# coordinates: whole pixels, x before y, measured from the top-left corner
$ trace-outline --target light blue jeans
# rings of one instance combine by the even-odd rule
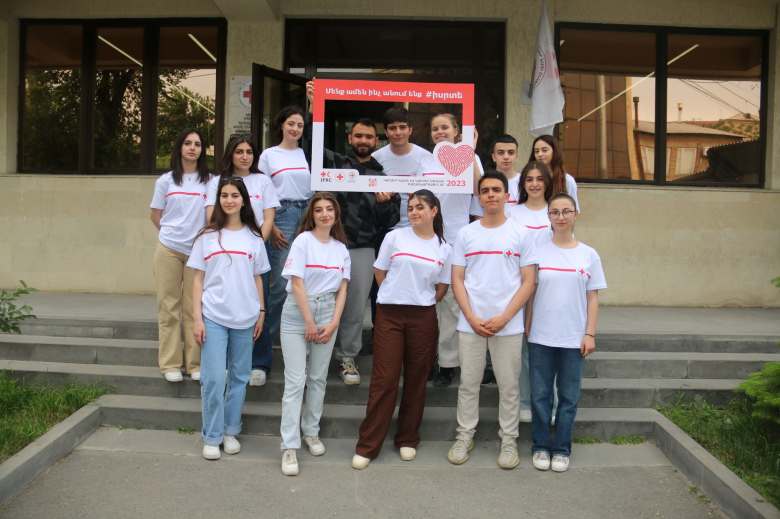
[[[205,444],[219,446],[223,440],[223,435],[237,436],[241,430],[241,412],[245,399],[246,387],[250,377],[254,327],[243,329],[231,329],[204,318],[206,336],[201,352],[202,439]]]
[[[319,436],[319,424],[323,409],[328,370],[336,336],[335,331],[328,342],[323,344],[306,341],[304,337],[305,323],[294,297],[289,296],[284,304],[281,319],[281,343],[284,361],[285,386],[282,401],[281,434],[281,449],[298,449],[301,445],[301,430],[304,436]],[[308,296],[309,307],[317,327],[325,326],[331,322],[335,308],[335,293]],[[303,403],[304,389],[306,387],[306,399]]]
[[[529,349],[527,339],[527,335],[523,333],[523,343],[521,363],[521,369],[519,385],[520,397],[520,410],[526,410],[531,411],[531,386],[530,379],[529,356]],[[553,387],[553,400],[551,416],[555,416],[558,405],[558,395],[557,388]]]
[[[280,331],[281,311],[287,295],[286,288],[287,280],[282,277],[282,272],[289,253],[289,247],[278,249],[272,245],[270,240],[265,244],[271,268],[270,275],[271,284],[267,310],[268,332],[272,342]],[[276,209],[274,222],[291,245],[300,222],[309,200],[281,200],[281,206]]]

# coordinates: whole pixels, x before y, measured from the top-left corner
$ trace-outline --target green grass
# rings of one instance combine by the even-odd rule
[[[761,421],[751,416],[751,403],[743,397],[737,397],[724,408],[715,407],[704,401],[696,401],[688,403],[679,403],[659,410],[770,502],[780,508],[780,428],[768,422]]]
[[[179,434],[190,435],[195,433],[195,429],[191,427],[185,426],[181,426],[176,429]]]
[[[42,435],[53,426],[64,419],[78,409],[106,392],[104,388],[93,386],[85,386],[71,385],[60,387],[26,385],[9,378],[5,373],[0,373],[0,436],[0,462],[5,460]]]
[[[601,440],[595,437],[591,436],[584,436],[580,437],[576,437],[571,441],[575,444],[596,444],[601,443]]]
[[[612,444],[617,445],[635,445],[644,443],[647,439],[643,436],[639,435],[621,435],[613,437],[608,441]]]

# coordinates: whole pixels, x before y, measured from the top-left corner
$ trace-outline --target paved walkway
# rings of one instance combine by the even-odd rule
[[[603,306],[600,312],[599,333],[676,334],[723,335],[743,335],[780,336],[780,308],[772,309],[650,307],[619,307]],[[156,306],[153,296],[106,294],[86,294],[39,292],[26,297],[25,301],[32,305],[35,314],[41,318],[64,318],[77,319],[143,321],[156,322]]]
[[[354,448],[354,440],[328,440],[328,453],[319,459],[299,450],[300,476],[292,478],[279,473],[279,437],[243,437],[243,452],[212,463],[199,458],[199,435],[164,431],[104,429],[99,430],[70,455],[33,482],[23,493],[0,508],[0,516],[6,519],[23,519],[70,517],[93,518],[185,517],[189,518],[238,517],[280,518],[339,517],[366,518],[504,517],[533,518],[623,519],[628,518],[678,519],[723,518],[722,514],[693,488],[654,445],[617,446],[608,444],[576,445],[572,467],[567,474],[541,473],[533,469],[526,454],[519,469],[504,472],[495,465],[497,443],[480,442],[467,465],[452,467],[445,458],[449,442],[426,442],[420,446],[418,460],[402,463],[388,444],[379,459],[364,471],[353,471],[348,464]]]

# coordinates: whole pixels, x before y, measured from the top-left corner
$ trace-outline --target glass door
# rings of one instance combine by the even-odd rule
[[[295,103],[306,110],[306,93],[305,88],[306,78],[271,68],[266,66],[253,63],[252,69],[251,110],[251,134],[255,136],[258,149],[261,150],[277,144],[272,135],[272,127],[274,118],[281,108]]]

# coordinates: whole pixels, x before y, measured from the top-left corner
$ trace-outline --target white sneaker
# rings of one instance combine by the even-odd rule
[[[532,413],[530,409],[520,409],[519,414],[519,421],[522,423],[530,423],[532,420]]]
[[[514,469],[520,463],[516,442],[515,440],[505,440],[501,442],[500,452],[497,461],[499,467],[507,470]]]
[[[353,469],[360,470],[367,468],[370,463],[370,459],[357,454],[355,454],[352,459],[351,465]]]
[[[180,370],[170,371],[165,372],[163,376],[164,376],[165,380],[172,383],[181,382],[183,381],[183,376]]]
[[[405,447],[400,447],[400,456],[401,460],[406,461],[413,461],[416,457],[416,449],[412,447]]]
[[[340,373],[342,380],[345,385],[356,385],[360,384],[360,375],[353,358],[346,358],[346,357],[341,360]]]
[[[223,438],[223,449],[225,453],[231,455],[239,453],[241,449],[240,443],[235,436],[225,435]]]
[[[216,460],[220,459],[221,455],[219,446],[210,445],[204,444],[202,450],[202,455],[204,459],[211,460]]]
[[[533,455],[532,460],[533,466],[538,470],[542,471],[546,471],[550,469],[551,462],[548,452],[544,451],[536,451]]]
[[[568,470],[570,462],[569,456],[557,454],[552,456],[551,467],[552,471],[557,472],[564,472]]]
[[[190,375],[191,380],[194,381],[200,381],[201,379],[201,375],[200,371],[193,371]]]
[[[264,386],[267,381],[267,375],[265,371],[261,369],[253,369],[251,371],[249,385],[252,386]]]
[[[318,437],[310,436],[304,436],[303,440],[307,447],[311,455],[316,456],[321,456],[325,454],[326,448],[324,444]]]
[[[473,439],[468,440],[457,439],[448,452],[448,461],[453,464],[458,465],[465,463],[469,459],[471,450],[473,450],[475,445]]]
[[[299,472],[299,468],[295,449],[287,449],[283,451],[282,457],[281,468],[283,474],[287,476],[296,476]]]

